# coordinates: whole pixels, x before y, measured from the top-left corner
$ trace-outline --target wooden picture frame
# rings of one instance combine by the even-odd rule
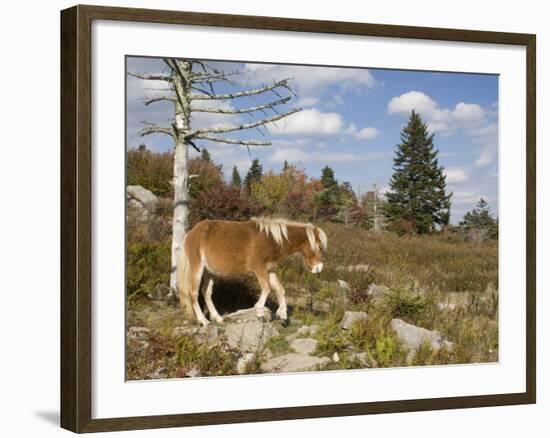
[[[80,5],[61,11],[61,427],[76,432],[88,432],[297,419],[507,405],[536,403],[536,301],[535,268],[536,169],[535,142],[536,80],[535,76],[536,36],[529,34],[478,31],[265,17],[105,7]],[[91,150],[92,112],[91,72],[92,68],[91,29],[93,20],[105,20],[253,29],[398,38],[524,46],[526,50],[526,154],[527,158],[526,265],[526,391],[519,393],[341,404],[183,414],[93,419],[92,414],[92,211],[92,155]]]

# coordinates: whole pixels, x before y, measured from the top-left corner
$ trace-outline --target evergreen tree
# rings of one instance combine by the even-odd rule
[[[248,172],[245,178],[244,184],[246,188],[249,193],[251,192],[251,187],[252,183],[260,181],[262,176],[263,171],[262,166],[258,159],[254,159]]]
[[[201,150],[201,160],[205,162],[210,162],[212,161],[211,156],[207,149],[203,147]]]
[[[286,159],[284,160],[283,169],[282,168],[283,172],[287,171],[289,167],[289,165]]]
[[[333,169],[331,168],[327,165],[322,169],[321,182],[324,188],[327,189],[332,189],[338,185],[338,183],[336,179],[335,178]]]
[[[493,218],[489,207],[486,201],[481,197],[475,208],[471,211],[466,213],[459,225],[468,235],[471,239],[480,241],[489,238],[494,239],[498,238],[498,221],[494,218]]]
[[[241,177],[239,172],[236,165],[235,167],[234,165],[232,172],[232,178],[231,182],[232,186],[239,188],[241,187],[242,183]]]
[[[386,215],[390,221],[404,220],[412,222],[419,233],[433,232],[435,224],[442,226],[449,224],[450,214],[450,200],[452,193],[446,195],[446,180],[443,167],[439,165],[437,157],[438,151],[434,146],[433,141],[434,135],[429,133],[426,125],[418,114],[413,109],[407,125],[401,133],[401,144],[397,145],[397,150],[394,158],[393,173],[390,183],[390,191],[386,193],[387,201]]]
[[[320,181],[323,187],[322,191],[318,193],[316,200],[318,215],[323,218],[330,219],[334,217],[338,212],[340,205],[340,192],[338,182],[335,177],[333,169],[327,165],[322,170]]]

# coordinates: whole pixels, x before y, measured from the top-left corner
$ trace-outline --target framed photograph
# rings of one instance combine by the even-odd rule
[[[535,35],[451,29],[88,6],[77,6],[61,11],[61,426],[77,433],[536,403],[535,332]]]

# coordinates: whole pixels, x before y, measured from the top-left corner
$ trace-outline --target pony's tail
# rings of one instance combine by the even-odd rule
[[[188,321],[194,321],[194,313],[192,307],[190,292],[191,286],[190,263],[185,251],[185,237],[184,239],[181,252],[177,266],[177,286],[181,309],[184,311],[185,317]]]

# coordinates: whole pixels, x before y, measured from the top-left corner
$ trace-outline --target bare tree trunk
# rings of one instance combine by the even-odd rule
[[[172,237],[170,288],[172,294],[177,294],[177,263],[183,247],[183,240],[187,229],[189,208],[188,167],[189,148],[184,139],[190,128],[189,124],[190,106],[189,98],[190,84],[189,77],[191,73],[191,63],[187,61],[173,61],[181,74],[174,75],[174,86],[177,97],[175,104],[175,134],[173,184],[174,198]]]

